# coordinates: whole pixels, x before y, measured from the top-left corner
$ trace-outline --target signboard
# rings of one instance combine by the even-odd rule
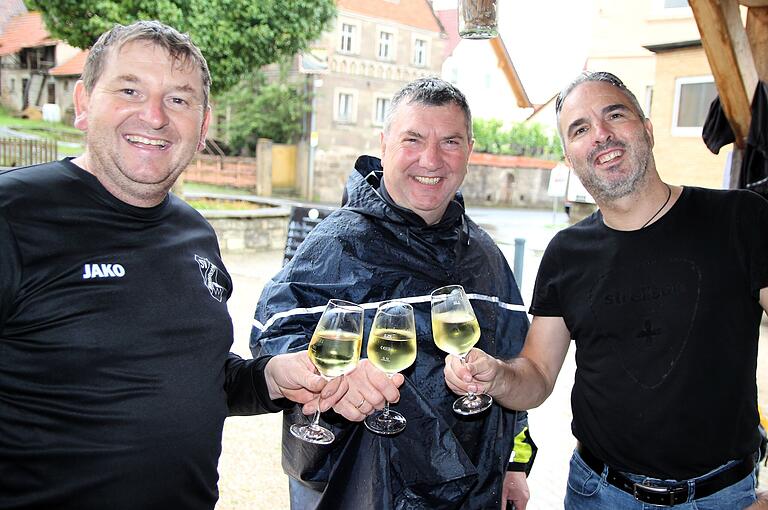
[[[593,198],[584,187],[576,175],[572,170],[569,170],[569,174],[566,198],[567,202],[576,202],[594,204],[596,203]]]
[[[549,197],[560,198],[565,197],[568,184],[570,170],[564,163],[559,163],[551,170],[547,193]]]
[[[292,209],[288,229],[283,261],[283,265],[287,264],[293,257],[300,244],[313,229],[326,217],[335,209],[328,207],[306,207],[294,206]]]

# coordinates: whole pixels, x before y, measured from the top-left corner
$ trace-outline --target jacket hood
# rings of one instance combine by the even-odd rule
[[[383,185],[383,169],[380,158],[365,155],[358,158],[347,182],[342,200],[342,205],[359,213],[367,216],[384,219],[420,230],[437,230],[450,229],[460,225],[463,232],[467,234],[465,211],[463,198],[459,190],[449,205],[442,219],[437,224],[427,225],[421,217],[413,211],[399,206],[390,198]]]

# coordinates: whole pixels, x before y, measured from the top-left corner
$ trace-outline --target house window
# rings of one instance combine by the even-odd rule
[[[378,97],[375,101],[376,101],[374,113],[374,125],[383,126],[385,122],[387,110],[388,110],[390,102],[389,98],[382,97]]]
[[[426,40],[422,39],[415,39],[414,43],[413,64],[417,66],[427,66],[427,52],[428,44]]]
[[[676,79],[672,130],[672,134],[678,136],[700,136],[707,113],[710,105],[717,95],[716,88],[712,76],[702,76],[698,77],[690,77]]]
[[[390,32],[384,31],[379,31],[378,57],[381,59],[388,60],[392,60],[394,55],[394,34]]]
[[[346,23],[342,23],[341,28],[341,33],[340,46],[339,48],[341,52],[351,53],[353,52],[356,29],[355,25],[350,24]]]
[[[56,104],[55,85],[54,83],[49,83],[47,86],[47,97],[48,101],[46,101],[50,104]]]
[[[352,123],[356,122],[357,111],[356,100],[357,91],[346,89],[337,89],[334,98],[334,120],[343,123]]]
[[[651,111],[653,96],[653,86],[648,85],[645,89],[645,94],[643,106],[646,118],[651,118]]]

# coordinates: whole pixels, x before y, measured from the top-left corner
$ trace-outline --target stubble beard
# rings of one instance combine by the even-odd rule
[[[89,169],[99,180],[108,191],[121,200],[132,204],[135,199],[145,202],[153,202],[160,203],[194,156],[194,151],[186,162],[182,161],[180,168],[168,168],[162,179],[146,182],[135,178],[136,173],[117,148],[115,144],[98,136],[92,136],[86,133],[86,144],[89,149],[91,164],[95,167]]]
[[[615,201],[634,192],[645,179],[652,156],[649,137],[644,133],[643,140],[631,145],[628,149],[627,144],[620,142],[611,142],[595,147],[581,166],[574,166],[574,170],[585,188],[598,203]],[[596,154],[610,148],[621,148],[629,155],[627,163],[631,169],[627,176],[621,179],[608,179],[598,176],[597,172],[592,163]],[[609,167],[603,172],[612,172]]]

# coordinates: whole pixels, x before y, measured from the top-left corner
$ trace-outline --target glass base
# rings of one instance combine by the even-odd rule
[[[460,37],[463,39],[490,39],[498,36],[498,32],[496,28],[492,27],[481,26],[479,27],[468,28],[459,32]]]
[[[329,430],[321,426],[312,424],[306,425],[295,424],[290,427],[290,432],[296,437],[304,441],[316,444],[329,444],[333,442],[335,438],[334,434]]]
[[[474,397],[466,396],[459,398],[454,402],[453,407],[454,412],[463,415],[470,415],[479,413],[485,411],[492,405],[493,401],[492,397],[484,393],[474,395]]]
[[[403,431],[406,427],[406,418],[396,411],[389,410],[389,412],[385,415],[384,411],[379,411],[367,417],[364,422],[366,427],[372,432],[383,435],[393,435]]]

